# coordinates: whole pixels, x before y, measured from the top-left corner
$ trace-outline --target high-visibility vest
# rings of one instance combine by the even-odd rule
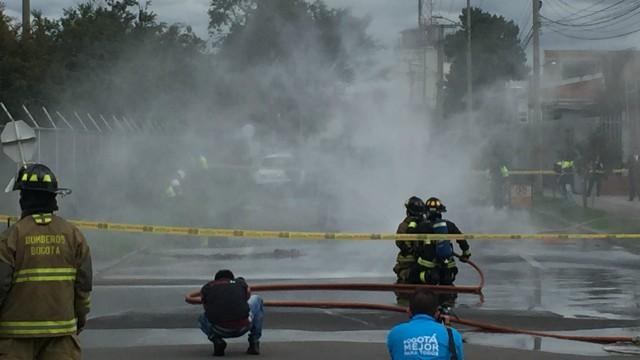
[[[506,178],[507,177],[509,176],[509,170],[506,165],[505,167],[504,165],[500,167],[501,176]]]

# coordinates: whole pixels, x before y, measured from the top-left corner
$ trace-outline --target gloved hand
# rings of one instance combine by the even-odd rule
[[[80,335],[86,324],[86,317],[78,317],[77,324],[77,335]]]
[[[460,257],[460,259],[461,261],[467,263],[471,255],[471,252],[469,250],[465,250]]]

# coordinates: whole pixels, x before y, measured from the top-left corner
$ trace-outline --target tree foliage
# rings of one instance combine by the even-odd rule
[[[188,81],[193,78],[194,62],[206,56],[204,41],[200,39],[187,27],[159,22],[155,14],[147,9],[149,4],[140,8],[137,0],[112,0],[102,1],[90,0],[66,9],[60,19],[47,19],[37,12],[33,13],[31,36],[22,36],[15,22],[3,15],[0,7],[0,99],[15,110],[23,104],[43,105],[73,109],[84,109],[96,112],[143,111],[141,104],[149,105],[148,99],[160,99],[165,102],[170,92],[180,98],[181,94],[188,93]]]
[[[519,28],[513,21],[508,20],[503,17],[485,12],[478,8],[472,8],[471,12],[472,62],[472,82],[475,94],[490,86],[510,80],[522,80],[526,75],[526,56],[518,38]],[[446,79],[446,87],[445,110],[448,115],[465,108],[464,103],[466,96],[467,72],[467,41],[466,10],[463,10],[459,17],[462,28],[453,34],[446,37],[444,47],[446,56],[451,60],[451,70]],[[480,99],[477,95],[473,99]]]
[[[209,9],[209,28],[213,47],[195,35],[189,26],[160,22],[148,3],[141,6],[137,0],[85,0],[65,10],[60,18],[49,19],[36,12],[32,19],[32,33],[23,37],[16,20],[8,18],[0,6],[0,100],[17,112],[22,104],[99,113],[127,113],[142,118],[162,118],[167,121],[217,120],[232,121],[225,114],[232,114],[244,124],[251,121],[286,135],[299,135],[317,130],[329,117],[330,106],[339,100],[340,89],[354,79],[358,67],[365,63],[376,46],[367,33],[369,19],[354,17],[349,10],[330,8],[321,1],[285,0],[212,0]]]

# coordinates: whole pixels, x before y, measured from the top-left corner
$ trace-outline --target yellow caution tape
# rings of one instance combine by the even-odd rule
[[[509,176],[526,175],[561,175],[557,172],[552,170],[509,170],[508,173]],[[629,170],[625,169],[614,169],[611,173],[618,174],[624,174]],[[488,174],[490,170],[487,170],[482,172]],[[606,172],[600,173],[605,174]]]
[[[181,227],[98,222],[79,220],[69,221],[81,229],[102,231],[132,233],[153,234],[206,237],[222,237],[260,239],[286,239],[309,240],[397,240],[410,241],[433,240],[514,240],[525,239],[550,240],[609,239],[640,239],[640,234],[629,233],[617,234],[571,234],[555,233],[531,234],[523,233],[515,234],[497,233],[493,234],[485,233],[449,234],[406,234],[384,233],[342,233],[320,232],[276,231],[270,231]],[[18,219],[12,216],[0,215],[0,222],[14,222]]]

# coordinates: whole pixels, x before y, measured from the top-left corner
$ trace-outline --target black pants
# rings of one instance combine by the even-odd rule
[[[457,267],[448,268],[443,266],[439,266],[434,268],[427,268],[419,266],[415,266],[411,272],[410,279],[410,283],[434,285],[453,285],[455,281],[458,271]]]
[[[600,197],[601,191],[601,180],[598,178],[588,178],[586,184],[586,188],[585,195],[586,197],[590,197],[592,193],[594,187],[595,185],[596,191],[596,196]]]
[[[635,179],[630,179],[629,184],[629,200],[634,200],[636,196],[638,196],[640,200],[640,195],[639,193],[640,187],[637,180]]]

